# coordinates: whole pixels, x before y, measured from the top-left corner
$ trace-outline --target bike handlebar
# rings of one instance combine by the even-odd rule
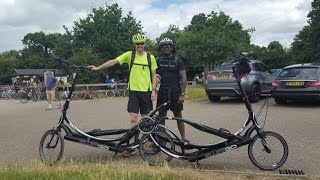
[[[236,63],[241,61],[246,60],[247,57],[253,54],[253,53],[251,50],[250,52],[246,52],[242,53],[243,54],[239,57],[231,61],[231,63]]]
[[[243,75],[248,74],[251,70],[251,68],[248,62],[249,62],[248,57],[249,56],[254,53],[252,52],[252,50],[251,52],[247,52],[243,53],[242,54],[241,56],[231,61],[231,63],[233,63],[232,67],[233,75],[238,79],[242,78]]]
[[[91,70],[91,68],[89,68],[89,67],[85,65],[81,65],[71,64],[68,62],[64,60],[52,53],[50,53],[49,56],[52,60],[62,63],[73,69],[80,70]]]

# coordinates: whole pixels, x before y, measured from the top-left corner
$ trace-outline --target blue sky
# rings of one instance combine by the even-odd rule
[[[177,4],[185,2],[187,2],[187,0],[156,0],[156,1],[152,3],[152,6],[156,8],[163,9],[164,9],[173,4]]]

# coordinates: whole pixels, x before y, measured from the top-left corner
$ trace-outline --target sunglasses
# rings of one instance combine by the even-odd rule
[[[139,45],[144,45],[144,43],[138,43],[134,44],[138,46]]]
[[[172,48],[172,45],[164,45],[160,48]]]

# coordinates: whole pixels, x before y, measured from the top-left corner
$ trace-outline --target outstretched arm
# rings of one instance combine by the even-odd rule
[[[98,67],[94,66],[92,66],[92,65],[87,67],[91,68],[91,70],[96,71],[110,67],[111,67],[117,64],[118,63],[120,62],[116,59],[112,59],[112,60],[107,61],[99,66]]]

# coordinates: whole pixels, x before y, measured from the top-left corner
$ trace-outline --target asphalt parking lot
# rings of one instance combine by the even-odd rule
[[[272,98],[269,98],[268,105],[268,114],[265,126],[266,130],[274,131],[282,135],[286,140],[289,146],[289,156],[287,161],[280,169],[300,170],[304,171],[306,175],[320,175],[320,168],[318,163],[320,155],[320,143],[319,138],[320,118],[320,104],[298,103],[290,103],[285,106],[276,105]],[[45,101],[37,102],[30,102],[23,104],[16,100],[0,100],[0,164],[4,165],[12,163],[29,162],[36,159],[39,159],[38,148],[41,137],[45,131],[55,126],[60,115],[58,108],[47,112],[45,109],[47,105]],[[126,111],[127,98],[117,98],[113,99],[107,99],[76,101],[72,102],[69,113],[69,117],[78,128],[84,131],[89,131],[96,128],[109,129],[127,128],[129,124],[128,115]],[[212,103],[207,100],[185,103],[183,114],[184,118],[218,129],[221,127],[227,129],[233,133],[241,127],[247,117],[247,112],[242,102],[238,99],[227,98],[218,103]],[[200,163],[204,169],[213,170],[221,170],[251,172],[264,172],[255,167],[249,160],[246,146],[238,149],[201,160]],[[96,162],[108,161],[114,154],[108,151],[103,150],[71,142],[65,142],[65,152],[63,156],[63,161]],[[187,137],[191,142],[202,143],[212,143],[220,140],[220,139],[206,133],[202,133],[187,125]],[[169,165],[183,167],[188,166],[193,167],[192,163],[174,160]],[[144,163],[138,154],[124,160],[130,163]],[[254,110],[257,112],[264,102],[263,98],[260,102],[253,105]],[[175,122],[168,122],[167,125],[176,131],[176,126]],[[263,125],[265,110],[260,115],[259,122]],[[278,173],[278,171],[268,172],[269,173]]]

